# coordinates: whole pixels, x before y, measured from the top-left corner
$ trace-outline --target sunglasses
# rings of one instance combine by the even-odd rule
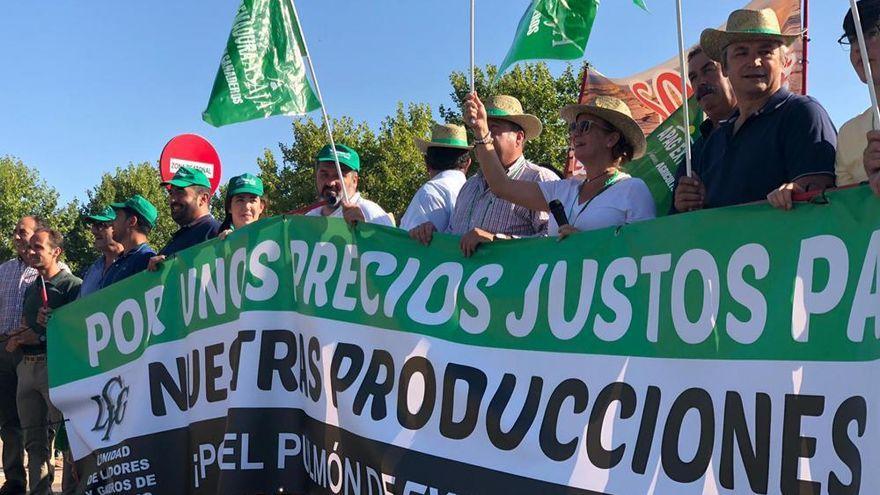
[[[589,120],[583,120],[578,122],[574,122],[569,125],[569,133],[575,135],[581,134],[585,134],[589,132],[591,128],[596,127],[604,130],[610,132],[614,132],[615,130],[604,126],[593,121]]]

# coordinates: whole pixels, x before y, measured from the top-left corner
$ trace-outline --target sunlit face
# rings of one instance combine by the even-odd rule
[[[230,212],[232,216],[232,223],[235,228],[239,228],[259,220],[265,209],[265,204],[260,197],[254,194],[246,193],[234,195],[230,205]]]
[[[113,236],[114,230],[113,226],[115,222],[92,222],[89,227],[94,239],[93,246],[96,250],[102,251],[114,243],[114,238]]]
[[[720,64],[712,60],[704,52],[697,52],[688,62],[688,78],[697,98],[698,103],[709,118],[716,122],[728,118],[736,105],[735,97],[729,79],[723,75]]]
[[[621,139],[621,135],[606,121],[598,117],[587,114],[581,114],[576,117],[575,125],[570,127],[570,135],[574,153],[577,160],[586,166],[606,163],[611,160],[612,150],[616,143]]]
[[[36,229],[36,221],[31,217],[24,217],[17,223],[13,233],[13,244],[18,255],[22,260],[27,260],[27,255],[29,248],[29,241],[31,237]]]
[[[525,140],[525,136],[523,130],[516,125],[506,120],[489,118],[488,121],[489,130],[493,139],[493,146],[502,164],[509,165],[519,158],[522,153]]]
[[[322,161],[317,164],[316,171],[316,187],[318,195],[323,199],[333,204],[342,199],[342,183],[344,182],[349,197],[353,196],[357,191],[358,179],[358,174],[347,166],[341,165],[343,176],[343,181],[340,181],[336,168],[335,162]]]
[[[880,84],[880,66],[877,61],[880,60],[880,26],[877,26],[864,32],[866,48],[868,53],[868,57],[875,86]],[[859,78],[864,84],[868,81],[865,73],[862,54],[857,38],[854,36],[848,38],[850,54],[850,60]]]
[[[186,225],[199,218],[204,205],[206,205],[210,199],[209,195],[203,193],[199,193],[195,187],[189,187],[183,188],[171,185],[168,190],[168,202],[172,219],[179,225]]]
[[[779,41],[765,40],[754,40],[732,43],[725,49],[726,64],[723,69],[724,73],[729,79],[734,91],[738,98],[746,97],[757,98],[774,93],[782,86],[782,78],[785,61],[785,49]]]
[[[38,270],[42,268],[47,268],[53,266],[56,262],[61,253],[61,248],[52,245],[48,232],[42,231],[34,234],[30,237],[28,253],[28,262],[30,266]]]

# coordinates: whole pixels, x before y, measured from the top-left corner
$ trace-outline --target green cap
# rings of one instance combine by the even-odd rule
[[[111,206],[107,206],[98,213],[93,215],[89,215],[84,218],[88,221],[97,223],[110,222],[114,220],[116,216],[115,210]]]
[[[359,156],[355,150],[345,145],[337,144],[336,147],[336,155],[341,166],[344,165],[355,171],[360,171],[360,160]],[[327,145],[321,149],[316,159],[317,163],[324,162],[335,162],[333,151],[330,145]]]
[[[211,189],[210,181],[202,171],[189,167],[180,167],[171,180],[162,182],[161,185],[165,186],[170,185],[176,186],[181,188],[185,188],[191,186],[200,186]]]
[[[140,195],[135,195],[123,202],[119,203],[111,203],[111,207],[115,209],[120,209],[127,208],[137,213],[146,220],[150,227],[154,227],[158,216],[158,212],[155,206],[143,197]]]
[[[248,173],[246,173],[241,175],[233,177],[228,182],[226,195],[229,198],[238,194],[253,194],[262,197],[264,193],[264,188],[262,180],[258,177]]]

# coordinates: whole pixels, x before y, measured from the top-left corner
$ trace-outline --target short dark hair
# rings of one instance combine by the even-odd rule
[[[135,229],[142,234],[147,235],[151,232],[153,227],[148,222],[143,216],[132,209],[127,207],[120,210],[126,213],[126,218],[130,218],[133,217],[137,219],[137,223]]]
[[[625,138],[621,132],[620,134],[620,138],[611,150],[613,160],[621,159],[623,164],[632,160],[634,153],[634,147]]]
[[[195,185],[191,186],[196,193],[198,195],[202,194],[206,194],[211,195],[211,190],[210,188],[198,185]]]
[[[424,156],[426,165],[433,170],[444,171],[463,167],[469,158],[469,150],[455,148],[435,147],[428,147]]]
[[[876,26],[880,23],[880,0],[861,0],[857,2],[857,7],[859,12],[861,24],[863,30],[868,30]],[[852,10],[849,8],[845,16],[843,23],[844,36],[854,38],[856,33]]]
[[[47,233],[48,238],[50,242],[54,248],[61,248],[63,251],[64,240],[64,236],[60,232],[50,228],[46,227],[42,227],[35,230],[33,235],[40,233]]]
[[[691,49],[687,55],[687,62],[689,62],[696,56],[702,53],[703,53],[703,48],[699,45],[698,45]]]

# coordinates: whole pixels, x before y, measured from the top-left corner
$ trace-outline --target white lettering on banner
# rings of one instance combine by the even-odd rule
[[[810,316],[828,313],[839,304],[846,288],[849,269],[849,259],[847,247],[839,237],[828,235],[821,235],[802,240],[794,288],[791,331],[793,340],[806,343],[809,339]],[[828,281],[821,290],[815,292],[814,287],[817,264],[821,259],[828,268]]]
[[[204,173],[208,179],[212,179],[214,177],[215,167],[213,164],[172,157],[169,163],[169,171],[173,174],[177,172],[182,167],[187,167],[198,170]]]
[[[874,322],[874,333],[875,339],[880,339],[880,229],[873,232],[866,252],[853,301],[847,328],[847,337],[854,342],[863,342],[865,327],[867,321],[873,318]]]
[[[166,328],[158,318],[158,309],[161,305],[164,286],[156,286],[144,292],[144,304],[143,308],[133,299],[128,299],[121,302],[115,309],[112,316],[112,324],[107,314],[102,312],[95,313],[87,317],[85,321],[87,332],[87,342],[90,367],[99,367],[99,352],[107,348],[112,340],[116,342],[117,350],[123,354],[130,354],[141,346],[144,335],[144,324],[149,335],[160,335]],[[124,321],[126,314],[131,322],[133,337],[131,341],[125,337]]]

